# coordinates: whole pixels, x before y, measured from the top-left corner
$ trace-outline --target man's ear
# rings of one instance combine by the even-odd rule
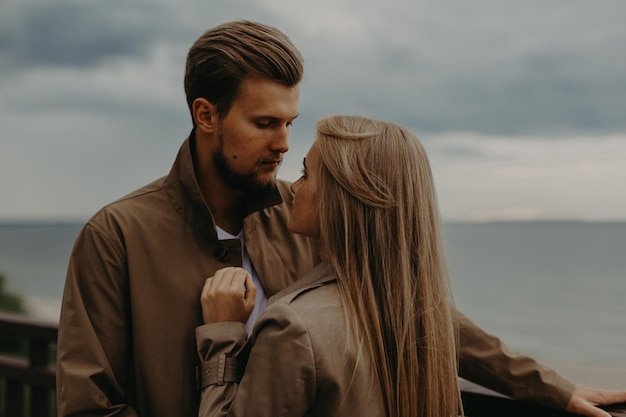
[[[192,114],[198,129],[202,130],[206,133],[212,133],[217,124],[217,116],[214,105],[204,98],[196,98],[192,104]]]

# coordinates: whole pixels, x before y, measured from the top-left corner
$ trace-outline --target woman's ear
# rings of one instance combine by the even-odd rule
[[[217,116],[215,110],[215,106],[204,98],[197,98],[192,104],[192,114],[197,127],[199,129],[207,133],[212,133],[216,125],[217,121]]]

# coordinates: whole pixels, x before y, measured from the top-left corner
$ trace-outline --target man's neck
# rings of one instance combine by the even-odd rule
[[[233,235],[237,235],[243,226],[243,219],[245,216],[244,192],[236,192],[222,184],[216,184],[212,186],[201,186],[201,190],[205,200],[212,214],[215,225],[227,232]]]
[[[219,227],[230,234],[236,236],[241,230],[243,226],[243,216],[231,216],[233,215],[225,216],[218,216],[212,211],[215,225]]]

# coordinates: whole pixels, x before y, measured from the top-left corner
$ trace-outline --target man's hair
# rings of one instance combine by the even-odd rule
[[[459,394],[457,380],[457,337],[454,304],[444,257],[434,182],[425,150],[413,134],[397,124],[356,116],[328,116],[317,123],[317,137],[314,145],[320,156],[315,204],[319,215],[321,248],[327,255],[336,273],[349,327],[355,332],[355,343],[369,353],[374,368],[372,373],[380,384],[388,417],[409,416],[437,417],[459,415]]]
[[[289,87],[295,86],[301,81],[303,74],[303,60],[298,50],[284,33],[274,27],[255,22],[241,20],[225,23],[210,29],[197,39],[188,52],[184,84],[188,105],[191,111],[193,102],[198,98],[205,98],[214,105],[220,118],[227,114],[233,102],[238,96],[242,82],[249,77],[275,81]]]

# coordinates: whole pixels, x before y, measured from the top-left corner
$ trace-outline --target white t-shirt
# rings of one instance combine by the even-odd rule
[[[254,308],[246,324],[247,329],[249,334],[251,334],[254,324],[267,304],[267,296],[255,270],[252,264],[245,245],[245,240],[243,234],[243,230],[241,231],[235,236],[216,226],[218,240],[239,239],[241,243],[242,257],[242,268],[249,272],[257,289]]]

